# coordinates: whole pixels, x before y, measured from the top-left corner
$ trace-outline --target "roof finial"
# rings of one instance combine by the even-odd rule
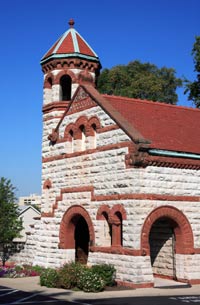
[[[75,25],[74,19],[71,18],[68,23],[71,29],[72,27],[73,29],[74,23]]]

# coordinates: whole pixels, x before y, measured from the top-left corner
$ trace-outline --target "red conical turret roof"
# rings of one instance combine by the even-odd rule
[[[74,20],[70,19],[69,23],[70,27],[57,41],[48,51],[43,57],[41,61],[41,65],[42,64],[52,59],[60,58],[77,57],[82,58],[87,60],[98,61],[99,61],[99,59],[97,55],[94,51],[78,32],[74,29]]]

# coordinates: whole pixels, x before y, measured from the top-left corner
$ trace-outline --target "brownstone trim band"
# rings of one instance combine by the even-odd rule
[[[114,246],[106,247],[94,246],[89,248],[91,252],[96,252],[112,254],[126,255],[133,256],[143,256],[143,255],[140,249],[126,248],[125,248],[121,246]]]
[[[44,122],[55,120],[59,120],[63,117],[61,116],[49,116],[45,118],[43,118],[43,122]]]
[[[43,63],[42,64],[42,69],[43,73],[47,73],[53,70],[58,69],[63,70],[63,68],[66,69],[75,69],[79,68],[84,69],[86,66],[88,70],[94,72],[99,70],[101,66],[99,62],[92,59],[89,61],[85,59],[81,58],[80,59],[71,57],[69,58],[61,58],[57,59],[52,58],[48,59]]]
[[[152,156],[148,155],[148,157],[146,161],[148,166],[153,166],[166,167],[186,169],[194,169],[199,170],[200,168],[200,160],[198,160],[180,157],[181,158],[171,157],[167,157],[161,156],[163,157],[157,156]]]
[[[118,149],[126,147],[130,148],[129,149],[134,145],[130,142],[122,142],[124,143],[116,144],[112,144],[99,147],[98,147],[94,149],[88,149],[84,151],[80,151],[71,153],[68,153],[60,155],[49,157],[43,157],[42,161],[43,163],[55,161],[67,158],[77,157],[78,156],[90,154],[98,152],[100,152],[108,150]]]
[[[65,111],[69,104],[69,101],[57,101],[59,102],[54,102],[48,103],[48,104],[43,106],[42,110],[44,114],[48,113],[52,111]]]
[[[124,281],[116,280],[118,286],[127,287],[135,289],[140,288],[150,288],[154,287],[154,283],[153,282],[139,283],[133,283]]]
[[[53,217],[55,209],[57,209],[58,205],[58,201],[62,201],[63,195],[65,193],[87,192],[91,192],[91,201],[107,201],[128,200],[138,200],[169,201],[175,201],[196,202],[200,202],[200,196],[187,196],[167,195],[143,193],[139,194],[137,193],[133,194],[124,194],[102,195],[95,195],[94,192],[94,187],[92,186],[82,186],[84,187],[79,187],[65,188],[61,189],[60,194],[60,196],[56,197],[55,203],[52,208],[52,212],[44,213],[43,211],[42,216],[45,217]],[[99,211],[97,215],[99,215],[99,216],[96,217],[100,217],[101,211],[103,210],[103,206]],[[109,207],[110,206],[107,206],[107,212]]]

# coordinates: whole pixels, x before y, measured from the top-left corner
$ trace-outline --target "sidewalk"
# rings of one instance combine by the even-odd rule
[[[27,291],[44,295],[46,295],[62,300],[90,299],[105,298],[122,297],[145,296],[160,296],[195,295],[200,295],[200,285],[196,285],[189,287],[185,284],[172,281],[169,280],[155,279],[156,283],[155,282],[156,288],[133,289],[129,289],[109,291],[105,291],[97,293],[87,293],[80,291],[76,291],[68,290],[53,288],[41,287],[39,283],[39,277],[29,277],[27,278],[0,278],[0,286],[3,286],[24,291]]]

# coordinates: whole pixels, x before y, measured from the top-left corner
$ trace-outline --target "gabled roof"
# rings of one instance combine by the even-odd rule
[[[83,87],[88,93],[117,123],[132,139],[135,143],[147,143],[149,148],[170,151],[191,153],[200,155],[200,110],[186,107],[170,105],[168,104],[131,98],[107,95],[102,95],[93,87],[84,85]]]
[[[151,141],[150,148],[154,148],[159,149],[200,154],[200,110],[196,109],[162,103],[129,98],[104,95],[104,98],[132,125],[147,139]]]
[[[39,216],[41,213],[31,205],[27,205],[29,206],[19,206],[18,209],[19,212],[19,216],[23,214],[23,213],[29,209],[31,209],[37,213]]]
[[[72,18],[69,22],[70,27],[56,42],[48,51],[43,57],[41,61],[42,64],[50,59],[57,58],[79,57],[88,60],[99,61],[98,55],[94,52],[94,51],[79,33],[73,28],[74,24],[74,20]]]

